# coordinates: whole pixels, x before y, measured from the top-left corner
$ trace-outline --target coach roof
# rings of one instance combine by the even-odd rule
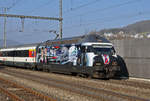
[[[37,46],[39,43],[36,43],[32,44],[26,44],[22,45],[10,46],[6,48],[0,48],[1,49],[7,49],[20,48],[33,47]]]

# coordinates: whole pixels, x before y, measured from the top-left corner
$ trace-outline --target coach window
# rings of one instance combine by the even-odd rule
[[[17,57],[17,51],[15,51],[15,57]]]
[[[6,57],[6,52],[3,52],[3,56]]]
[[[26,55],[24,56],[29,57],[29,52],[30,51],[26,50]]]
[[[17,50],[15,55],[17,56],[15,57],[20,57],[19,53],[21,53]]]
[[[8,54],[9,57],[11,57],[11,51],[9,51]]]
[[[5,53],[5,57],[7,57],[7,50]]]
[[[24,57],[24,50],[21,50],[20,52],[20,56],[23,57]]]
[[[1,56],[4,56],[3,53],[4,52],[1,52]]]
[[[20,56],[19,55],[17,50],[16,53],[16,57]]]
[[[28,57],[29,55],[29,51],[27,50],[23,50],[23,57]]]
[[[15,51],[15,57],[17,57],[17,51]]]
[[[8,51],[7,54],[8,57],[10,57],[10,51]]]
[[[5,54],[6,58],[8,56],[8,52],[6,50]]]
[[[8,51],[7,54],[8,57],[11,57],[11,51]]]
[[[7,54],[8,57],[12,57],[12,51],[9,51]]]
[[[22,53],[22,57],[26,57],[26,50],[22,50],[21,55]]]
[[[1,52],[1,56],[4,56],[3,53],[4,52]]]
[[[3,57],[5,57],[5,52],[2,53]]]
[[[3,52],[3,56],[6,57],[6,52]]]
[[[16,57],[16,51],[14,51],[14,57]]]
[[[0,52],[0,56],[2,57],[3,56],[3,52]]]
[[[12,57],[14,57],[14,51],[12,51],[11,54]]]
[[[7,52],[5,52],[5,57],[7,57]]]
[[[5,57],[6,56],[6,52],[3,52],[3,56]]]
[[[21,49],[18,53],[19,57],[23,57],[22,51]]]
[[[18,58],[19,54],[19,51],[16,51],[16,55]]]
[[[26,55],[24,56],[29,57],[29,50],[26,50],[25,54],[26,52]]]
[[[24,57],[24,50],[21,50],[20,53],[20,57]]]

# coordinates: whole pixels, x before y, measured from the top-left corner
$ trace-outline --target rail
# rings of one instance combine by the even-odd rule
[[[40,93],[32,90],[33,89],[27,88],[26,88],[16,83],[12,82],[0,77],[0,85],[2,85],[2,87],[0,87],[0,90],[13,99],[13,100],[18,101],[30,101],[28,100],[24,100],[23,97],[22,96],[24,95],[26,95],[24,94],[30,94],[31,97],[32,95],[32,98],[39,99],[43,99],[45,101],[57,101],[55,99],[51,98]],[[8,88],[12,88],[19,89],[19,91],[18,89],[19,93],[24,93],[26,93],[21,95],[21,94],[16,95],[18,94],[14,94],[14,92],[10,92],[12,91],[8,89]],[[6,87],[7,86],[7,89]],[[16,91],[17,93],[17,90]]]

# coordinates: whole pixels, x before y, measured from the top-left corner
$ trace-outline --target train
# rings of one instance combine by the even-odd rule
[[[97,78],[112,78],[116,76],[120,71],[121,70],[121,66],[119,64],[119,60],[113,45],[112,43],[103,37],[99,35],[93,34],[89,34],[91,35],[86,35],[68,38],[59,39],[53,40],[47,40],[47,41],[35,44],[21,45],[12,47],[4,48],[0,48],[0,63],[5,64],[3,65],[13,66],[21,68],[29,68],[35,70],[46,70],[50,72],[58,73],[62,73],[74,75],[80,75],[88,77]]]

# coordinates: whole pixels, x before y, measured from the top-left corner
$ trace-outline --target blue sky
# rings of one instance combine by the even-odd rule
[[[82,35],[91,31],[94,30],[98,31],[105,28],[109,28],[122,27],[135,22],[145,20],[149,20],[150,18],[150,0],[63,0],[63,37],[69,37]],[[25,19],[24,26],[24,32],[20,32],[21,28],[21,20],[18,18],[7,18],[7,39],[12,40],[14,40],[23,43],[33,43],[45,41],[49,39],[53,39],[55,35],[51,33],[49,33],[49,30],[56,30],[59,34],[59,22],[57,21],[39,20],[29,19]],[[0,0],[0,13],[3,13],[3,7],[11,8],[6,12],[9,14],[27,15],[38,16],[59,17],[59,0]],[[3,28],[4,18],[0,17],[0,39],[2,39],[3,35]]]

